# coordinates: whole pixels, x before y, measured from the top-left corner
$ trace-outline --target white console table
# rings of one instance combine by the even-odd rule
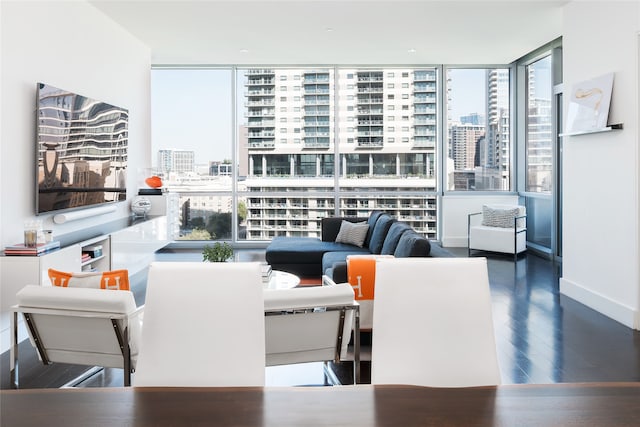
[[[8,351],[10,340],[10,307],[16,304],[16,293],[28,284],[47,286],[51,285],[47,272],[49,268],[67,272],[96,271],[105,271],[117,269],[128,269],[131,276],[145,268],[152,259],[155,252],[170,243],[170,232],[165,215],[143,218],[126,218],[104,225],[104,229],[112,231],[78,241],[65,241],[61,239],[63,245],[60,249],[38,256],[0,256],[0,331],[1,335],[0,352]],[[83,262],[81,256],[83,251],[95,246],[102,246],[102,255]]]
[[[161,216],[150,220],[141,222],[118,231],[111,233],[111,269],[128,269],[131,276],[147,267],[152,259],[155,252],[169,244],[171,240],[170,239],[166,216]]]

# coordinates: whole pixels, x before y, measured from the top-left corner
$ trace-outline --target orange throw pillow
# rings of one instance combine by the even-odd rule
[[[104,272],[93,272],[71,273],[59,271],[52,269],[48,269],[48,274],[53,286],[65,287],[88,288],[115,290],[130,290],[128,270],[124,269]]]

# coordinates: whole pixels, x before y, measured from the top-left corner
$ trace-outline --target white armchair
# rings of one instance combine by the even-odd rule
[[[17,332],[18,318],[19,313],[23,314],[32,344],[36,347],[39,358],[46,365],[56,362],[80,365],[120,368],[124,369],[124,386],[131,385],[131,372],[135,369],[138,352],[138,344],[141,326],[141,316],[145,306],[137,307],[131,291],[118,291],[95,289],[28,285],[16,294],[18,304],[12,308],[11,372],[12,386],[19,388]]]
[[[471,256],[471,250],[479,250],[513,254],[516,261],[518,254],[526,250],[526,206],[510,205],[484,205],[482,212],[468,214],[468,255]]]
[[[321,361],[339,361],[346,355],[353,324],[354,334],[354,383],[359,381],[359,305],[354,299],[354,291],[348,283],[298,288],[283,290],[264,290],[266,365],[270,366]]]

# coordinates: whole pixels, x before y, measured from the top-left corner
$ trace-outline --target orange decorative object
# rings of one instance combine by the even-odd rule
[[[155,175],[145,179],[145,182],[149,187],[154,188],[158,188],[162,187],[162,179],[159,177]]]

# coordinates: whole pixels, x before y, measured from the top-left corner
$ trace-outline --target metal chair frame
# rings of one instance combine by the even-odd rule
[[[333,361],[336,363],[340,362],[343,339],[343,332],[347,309],[354,312],[354,325],[353,329],[354,339],[354,359],[353,364],[354,380],[354,384],[360,383],[360,329],[359,306],[356,302],[354,304],[320,307],[299,307],[282,310],[273,310],[265,311],[265,316],[274,316],[304,314],[310,314],[331,311],[340,311],[340,315],[337,333],[337,336]]]
[[[129,340],[129,326],[121,327],[119,321],[127,325],[129,320],[137,316],[144,310],[144,306],[140,306],[130,314],[83,311],[22,307],[17,305],[12,307],[11,325],[10,372],[12,388],[19,389],[19,361],[18,338],[18,315],[22,313],[38,353],[44,365],[52,364],[45,348],[36,324],[31,315],[36,314],[55,316],[86,318],[93,318],[109,320],[111,324],[123,357],[124,385],[131,386],[131,373],[135,371],[132,367]]]

